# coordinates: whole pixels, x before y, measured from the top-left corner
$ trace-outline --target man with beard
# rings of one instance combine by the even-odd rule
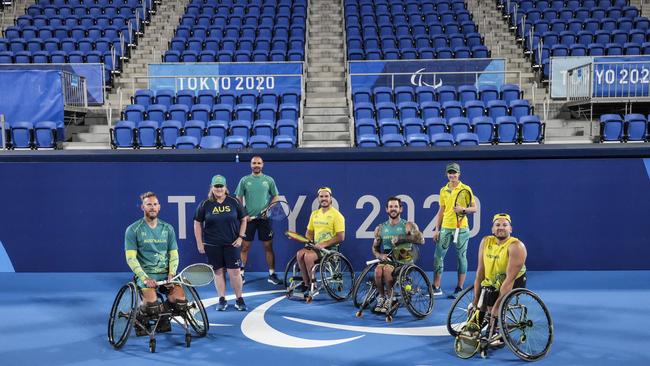
[[[498,309],[503,297],[514,288],[526,288],[526,269],[525,262],[527,255],[526,246],[518,239],[511,236],[512,230],[510,214],[500,213],[493,216],[492,235],[484,237],[480,244],[476,277],[474,284],[474,294],[473,307],[477,308],[482,292],[483,296],[480,310],[486,314],[487,323],[492,327],[497,323]]]
[[[262,241],[264,247],[266,260],[269,271],[267,282],[276,285],[281,284],[281,280],[277,276],[275,272],[275,258],[272,244],[273,232],[270,223],[268,219],[259,217],[262,210],[270,204],[278,199],[278,190],[273,178],[262,173],[264,162],[260,156],[254,156],[251,160],[251,166],[252,174],[242,177],[236,189],[235,194],[239,200],[243,203],[249,217],[257,217],[248,222],[245,237],[242,242],[241,253],[241,271],[242,283],[245,283],[244,272],[244,268],[247,262],[248,257],[248,253],[256,231],[258,234],[258,239]]]
[[[298,251],[296,256],[303,281],[303,283],[295,289],[296,293],[302,292],[308,294],[311,288],[311,284],[316,281],[310,275],[315,263],[322,258],[323,254],[322,249],[327,248],[328,250],[339,251],[339,245],[345,240],[345,218],[336,208],[332,207],[332,192],[330,188],[326,187],[318,188],[318,197],[320,208],[311,213],[305,237],[315,243],[313,246],[303,248]]]
[[[424,238],[418,227],[415,223],[407,221],[401,218],[402,208],[400,199],[396,197],[389,197],[386,204],[386,211],[389,217],[387,221],[377,226],[374,232],[375,237],[372,249],[374,256],[381,261],[375,269],[375,283],[379,293],[374,311],[381,313],[387,313],[391,305],[393,294],[394,275],[398,273],[400,266],[413,263],[412,248],[413,244],[424,245]]]
[[[154,192],[145,192],[140,197],[142,210],[145,216],[132,224],[125,231],[125,250],[126,260],[136,277],[136,282],[142,293],[143,303],[139,313],[154,316],[161,311],[160,305],[157,300],[156,281],[172,279],[176,274],[179,262],[178,248],[174,228],[169,224],[158,218],[160,204]],[[167,285],[164,291],[168,294],[163,310],[183,310],[187,303],[183,290],[180,285]],[[158,331],[167,331],[171,330],[169,318],[165,317],[158,323]]]

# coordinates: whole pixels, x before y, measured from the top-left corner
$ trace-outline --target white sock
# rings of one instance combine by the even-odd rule
[[[275,272],[273,269],[269,269],[269,275],[273,275]]]

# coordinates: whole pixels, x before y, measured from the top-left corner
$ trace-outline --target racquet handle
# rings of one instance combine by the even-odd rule
[[[380,261],[379,259],[375,259],[367,261],[366,260],[366,265],[371,265],[377,263],[381,262]]]

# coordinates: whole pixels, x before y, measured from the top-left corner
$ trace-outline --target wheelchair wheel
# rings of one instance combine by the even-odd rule
[[[456,337],[460,333],[463,326],[469,318],[468,309],[474,298],[474,286],[472,285],[462,291],[453,303],[449,311],[447,318],[447,328],[451,336]]]
[[[375,291],[374,272],[377,264],[375,263],[365,267],[360,276],[356,279],[352,296],[354,307],[361,308],[363,304],[365,308],[374,308],[376,299],[377,292]]]
[[[108,341],[114,348],[118,349],[125,344],[129,336],[134,323],[137,310],[138,300],[137,289],[135,283],[128,283],[120,288],[113,303],[108,324]]]
[[[284,282],[287,293],[287,296],[291,296],[292,291],[298,284],[302,282],[302,279],[299,266],[298,265],[296,256],[294,255],[291,260],[287,264],[285,270],[284,278]]]
[[[187,307],[187,319],[190,325],[198,337],[202,337],[206,335],[209,329],[209,322],[207,313],[197,291],[193,287],[185,286],[182,287],[188,302]]]
[[[537,294],[525,288],[518,288],[512,290],[504,297],[499,310],[499,326],[505,343],[520,359],[527,361],[534,361],[542,358],[549,352],[553,339],[553,324],[549,311]]]
[[[398,280],[403,301],[408,311],[416,318],[421,319],[429,315],[432,311],[434,303],[434,298],[430,280],[424,271],[416,265],[408,265],[400,271]]]
[[[338,252],[334,252],[325,256],[322,260],[320,266],[320,273],[322,284],[330,296],[336,300],[341,301],[347,299],[351,294],[354,282],[354,273],[350,261],[344,256]]]

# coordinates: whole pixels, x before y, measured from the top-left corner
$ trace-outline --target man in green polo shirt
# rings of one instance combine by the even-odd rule
[[[466,255],[468,242],[470,236],[467,215],[476,212],[477,210],[473,192],[471,188],[459,180],[460,176],[460,167],[458,163],[452,162],[447,165],[445,171],[449,182],[440,189],[440,201],[433,234],[434,244],[436,243],[434,263],[434,295],[443,295],[441,288],[440,290],[442,273],[444,268],[444,258],[448,249],[453,240],[454,234],[457,224],[457,218],[456,214],[461,212],[465,215],[461,221],[458,239],[455,245],[457,254],[458,274],[457,285],[453,294],[448,297],[452,298],[458,295],[462,290],[466,275],[467,269],[467,260]],[[469,207],[455,206],[456,198],[461,189],[466,189],[470,191],[472,195],[472,199]]]
[[[269,220],[264,218],[258,217],[263,209],[267,207],[269,203],[276,201],[278,198],[278,190],[273,178],[262,173],[264,162],[260,156],[254,156],[251,160],[251,166],[252,174],[242,177],[236,189],[235,194],[239,200],[243,203],[249,217],[257,217],[248,222],[246,232],[246,236],[242,242],[241,255],[241,270],[242,280],[244,283],[244,268],[247,262],[248,253],[256,231],[258,234],[258,239],[262,241],[265,252],[266,260],[269,270],[268,282],[275,285],[281,284],[281,280],[277,276],[275,272],[275,259],[272,244],[273,232]]]

